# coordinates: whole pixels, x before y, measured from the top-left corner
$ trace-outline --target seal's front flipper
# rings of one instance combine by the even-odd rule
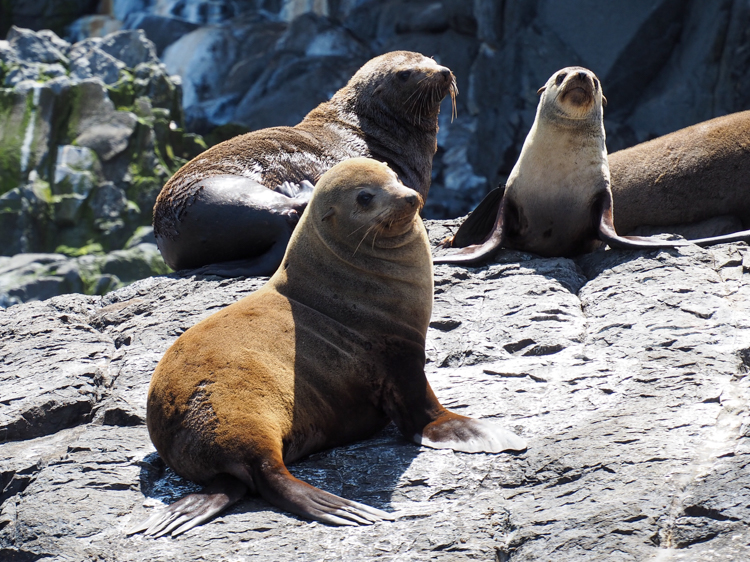
[[[612,194],[608,191],[602,194],[598,205],[592,205],[592,211],[594,214],[594,220],[598,222],[598,238],[612,248],[621,249],[662,249],[675,248],[681,246],[688,246],[690,242],[683,240],[668,241],[645,237],[631,236],[622,236],[617,233],[613,224],[612,201]]]
[[[528,446],[524,439],[509,431],[493,423],[462,416],[449,411],[445,410],[437,419],[425,426],[421,433],[414,436],[414,441],[422,445],[440,449],[445,448],[468,453],[499,453],[505,451],[524,451]]]
[[[239,500],[245,493],[247,489],[243,483],[229,475],[222,475],[200,492],[189,495],[163,509],[158,510],[147,519],[126,531],[127,535],[143,532],[145,536],[157,538],[170,533],[175,537],[204,522]]]
[[[526,441],[513,433],[487,421],[473,419],[450,412],[441,405],[428,382],[424,372],[424,348],[415,343],[404,340],[400,341],[394,338],[386,349],[385,357],[389,372],[388,384],[384,387],[383,406],[385,411],[406,438],[419,444],[435,448],[449,448],[456,451],[497,453],[508,450],[526,450]]]
[[[291,234],[289,233],[275,242],[271,247],[258,257],[214,263],[192,270],[180,270],[180,274],[209,276],[213,275],[224,277],[235,277],[270,276],[277,270],[283,258]]]
[[[487,240],[496,221],[506,186],[501,186],[489,192],[473,211],[469,215],[459,228],[454,236],[445,240],[442,244],[445,247],[463,248],[472,245],[480,244]]]
[[[501,192],[493,226],[486,239],[481,243],[468,246],[447,254],[434,256],[433,261],[434,264],[456,264],[471,265],[480,263],[492,257],[497,250],[503,245],[505,223],[506,201]],[[489,198],[489,194],[485,199]]]
[[[350,526],[369,525],[384,520],[395,520],[394,515],[360,503],[345,499],[310,485],[292,476],[283,464],[272,467],[264,466],[255,477],[258,491],[262,497],[275,506],[303,517],[332,525]]]

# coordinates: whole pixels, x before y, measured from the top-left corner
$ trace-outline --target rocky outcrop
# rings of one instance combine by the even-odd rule
[[[7,41],[0,41],[0,192],[0,256],[18,256],[14,262],[5,262],[0,268],[0,307],[22,300],[52,296],[53,289],[101,293],[125,282],[168,271],[154,247],[135,253],[125,248],[139,228],[150,228],[151,212],[156,196],[170,174],[206,147],[199,136],[184,133],[179,79],[172,79],[156,56],[155,47],[140,30],[124,31],[71,44],[49,31],[36,32],[15,27],[10,30]],[[123,251],[141,265],[116,278],[106,277],[107,263],[121,262],[124,255],[116,254],[100,259],[97,254]],[[93,254],[74,263],[59,254],[76,255]],[[57,254],[30,265],[37,253]],[[58,281],[52,282],[50,277],[60,277],[56,271],[66,271]]]
[[[51,252],[94,245],[105,251],[121,249],[138,227],[150,225],[152,205],[164,181],[185,161],[206,147],[201,140],[182,131],[181,93],[179,83],[170,78],[142,31],[125,31],[69,44],[50,32],[35,32],[14,27],[0,46],[0,155],[3,171],[0,187],[0,255],[12,255],[23,252]]]
[[[400,514],[396,521],[360,528],[335,528],[301,520],[250,496],[209,523],[176,539],[125,537],[123,531],[158,506],[174,500],[195,487],[172,473],[153,451],[145,426],[145,399],[151,372],[167,347],[192,324],[262,285],[263,279],[219,279],[175,275],[145,279],[103,296],[69,295],[0,309],[0,559],[13,560],[425,560],[577,561],[582,560],[744,560],[750,540],[750,375],[750,249],[741,244],[651,252],[602,251],[577,259],[544,259],[516,252],[501,252],[494,263],[480,268],[436,267],[435,306],[428,336],[428,375],[442,403],[460,413],[492,419],[517,431],[530,441],[528,451],[515,455],[464,454],[420,448],[403,440],[392,426],[372,439],[318,454],[290,467],[295,475],[328,491]],[[438,241],[453,227],[451,223],[430,223],[431,238]]]

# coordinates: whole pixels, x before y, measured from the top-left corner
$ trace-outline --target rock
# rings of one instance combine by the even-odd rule
[[[67,64],[68,60],[58,47],[60,46],[49,34],[43,35],[37,34],[30,30],[12,26],[6,38],[11,48],[15,50],[15,55],[19,61],[40,62],[49,64],[56,63]]]
[[[126,68],[127,65],[99,48],[92,48],[92,49],[78,57],[71,63],[71,77],[76,80],[82,81],[86,79],[96,77],[100,78],[103,83],[107,85],[115,84],[120,79],[120,71]]]
[[[175,42],[183,36],[195,30],[199,24],[176,18],[160,16],[143,12],[137,12],[126,15],[123,24],[126,29],[142,29],[150,40],[154,43],[157,55],[161,56],[167,46]]]
[[[44,300],[57,295],[69,293],[103,294],[148,276],[167,273],[169,269],[163,261],[155,243],[148,241],[148,236],[142,235],[143,240],[135,240],[127,249],[117,250],[103,255],[101,247],[78,250],[60,246],[60,250],[73,254],[69,256],[61,253],[47,254],[19,253],[0,262],[0,309],[24,302]]]
[[[37,30],[43,30],[47,29],[57,33],[62,33],[66,26],[77,18],[87,13],[92,13],[96,8],[98,0],[6,0],[3,5],[3,17],[0,21],[0,36],[5,36],[12,24],[25,28]]]
[[[68,295],[0,310],[0,385],[4,407],[0,413],[0,476],[0,551],[5,559],[112,559],[125,560],[224,559],[281,560],[357,559],[567,561],[582,560],[743,559],[750,537],[750,475],[745,468],[750,460],[750,251],[745,244],[646,252],[601,251],[576,260],[544,259],[516,252],[501,252],[496,262],[479,268],[435,267],[435,304],[427,340],[427,375],[441,402],[460,413],[493,420],[519,432],[529,441],[528,451],[514,455],[475,455],[421,448],[405,441],[391,425],[374,438],[314,455],[289,467],[295,476],[331,492],[398,513],[397,520],[360,528],[336,528],[301,520],[252,496],[178,539],[126,537],[123,531],[159,507],[197,488],[165,467],[150,443],[145,425],[145,400],[151,372],[166,349],[187,327],[261,286],[264,280],[201,278],[187,274],[144,279],[103,296]],[[456,226],[452,221],[427,223],[434,243]]]
[[[134,68],[140,64],[145,63],[154,63],[158,62],[155,46],[152,42],[148,40],[143,30],[124,30],[112,33],[103,38],[99,46],[100,49],[121,61],[129,68]]]
[[[124,26],[122,22],[108,15],[100,14],[94,14],[81,17],[67,27],[67,36],[70,41],[77,42],[92,37],[100,38],[120,30]]]
[[[0,88],[0,162],[4,171],[0,176],[0,254],[56,252],[58,247],[75,248],[97,247],[99,252],[121,249],[138,227],[151,223],[150,213],[159,190],[171,173],[207,147],[199,136],[185,133],[179,80],[173,81],[156,57],[153,45],[140,30],[127,31],[100,38],[90,38],[72,45],[51,33],[14,28],[8,41],[0,41],[0,83],[7,87]]]

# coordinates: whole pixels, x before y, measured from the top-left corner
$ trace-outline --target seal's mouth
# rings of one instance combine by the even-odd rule
[[[591,86],[588,84],[583,85],[579,84],[573,84],[571,80],[571,86],[565,88],[561,95],[562,100],[577,106],[583,106],[591,104],[594,98]]]

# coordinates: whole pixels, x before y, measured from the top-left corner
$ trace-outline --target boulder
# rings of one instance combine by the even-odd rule
[[[151,209],[159,190],[171,173],[207,147],[197,135],[184,133],[180,80],[173,80],[156,57],[154,47],[141,30],[123,31],[100,38],[90,38],[72,45],[52,33],[13,28],[7,41],[0,42],[0,137],[0,162],[4,171],[0,176],[0,254],[57,252],[59,248],[96,248],[98,252],[121,249],[138,227],[151,224]]]
[[[261,286],[264,278],[232,279],[179,275],[147,278],[103,296],[72,294],[0,309],[0,476],[0,554],[7,560],[189,560],[193,559],[314,560],[576,561],[583,560],[744,560],[750,540],[750,413],[750,251],[744,243],[714,247],[645,252],[601,251],[576,260],[542,258],[516,252],[501,252],[493,263],[475,269],[439,265],[435,271],[435,303],[427,341],[427,375],[441,402],[454,411],[500,423],[523,435],[530,444],[522,454],[466,454],[420,447],[404,440],[393,426],[366,440],[312,455],[290,467],[294,475],[318,487],[398,514],[396,520],[365,527],[337,528],[303,520],[250,495],[209,522],[175,539],[124,535],[129,526],[198,487],[167,469],[152,447],[145,424],[147,390],[152,371],[165,350],[191,325]],[[455,221],[428,224],[433,242],[455,229]]]

